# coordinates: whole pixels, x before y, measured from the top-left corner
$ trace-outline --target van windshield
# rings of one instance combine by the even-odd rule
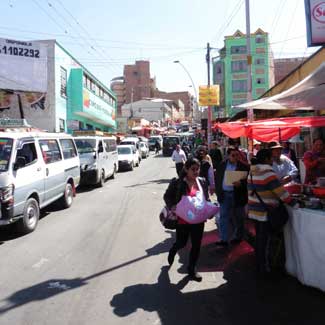
[[[5,138],[0,138],[0,172],[4,172],[8,170],[12,149],[13,143],[13,139]]]
[[[127,147],[119,147],[118,150],[118,154],[122,155],[125,154],[131,154],[131,148]]]
[[[87,153],[91,153],[96,151],[96,140],[94,139],[75,139],[75,141],[79,154]]]

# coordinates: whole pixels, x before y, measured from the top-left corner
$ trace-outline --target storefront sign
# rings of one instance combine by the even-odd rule
[[[0,89],[4,89],[39,92],[43,93],[47,91],[47,51],[45,45],[37,42],[21,41],[0,38]]]
[[[83,102],[84,108],[83,112],[87,113],[93,116],[94,118],[99,119],[114,126],[116,125],[115,118],[115,108],[110,105],[103,100],[99,98],[94,94],[90,92],[86,89],[84,89],[83,92]]]
[[[305,10],[306,18],[307,34],[307,38],[308,46],[320,46],[325,44],[325,0],[305,0]]]

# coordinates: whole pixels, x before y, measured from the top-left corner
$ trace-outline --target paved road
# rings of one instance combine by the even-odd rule
[[[319,291],[301,286],[293,278],[285,278],[271,284],[256,282],[253,267],[252,247],[245,243],[228,251],[216,250],[213,243],[216,239],[215,224],[211,221],[207,222],[200,265],[204,278],[202,283],[189,282],[185,276],[187,251],[181,253],[169,273],[166,264],[167,251],[172,242],[174,233],[162,230],[157,217],[162,205],[162,196],[170,178],[175,175],[175,169],[169,158],[151,156],[132,172],[119,173],[115,180],[108,180],[103,189],[82,189],[69,210],[57,210],[51,208],[44,212],[36,232],[22,237],[13,236],[8,229],[0,229],[0,257],[1,261],[0,276],[0,325],[90,324],[101,325],[130,324],[134,325],[229,324],[324,324],[324,296]]]

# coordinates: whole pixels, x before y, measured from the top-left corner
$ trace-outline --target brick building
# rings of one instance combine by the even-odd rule
[[[302,57],[296,57],[294,58],[288,58],[274,59],[274,68],[275,84],[276,84],[281,80],[284,78],[306,60]]]
[[[194,97],[188,92],[187,91],[177,92],[168,92],[160,91],[157,89],[154,94],[157,98],[167,99],[175,101],[175,102],[179,100],[184,104],[184,111],[185,119],[188,120],[192,120],[193,116],[194,101]]]

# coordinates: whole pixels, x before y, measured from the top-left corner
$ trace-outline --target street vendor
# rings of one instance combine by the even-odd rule
[[[297,179],[298,175],[298,170],[293,161],[286,156],[282,154],[282,150],[283,148],[279,142],[271,142],[269,145],[269,149],[271,150],[273,162],[272,167],[278,178],[282,184],[286,184],[292,181]]]
[[[306,170],[306,175],[304,183],[306,184],[310,184],[315,185],[317,182],[317,178],[320,177],[324,177],[325,175],[325,157],[323,154],[324,145],[324,141],[320,138],[316,138],[318,139],[314,139],[312,149],[311,151],[307,151],[304,155],[303,160]]]

